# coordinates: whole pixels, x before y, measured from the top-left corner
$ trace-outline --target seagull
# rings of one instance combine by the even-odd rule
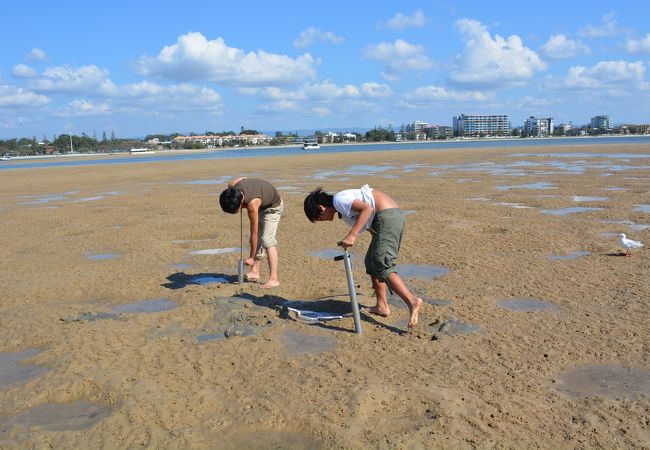
[[[640,242],[636,241],[626,238],[626,234],[620,233],[622,234],[618,234],[619,241],[621,246],[626,249],[626,256],[630,256],[630,250],[639,248],[643,246],[644,245]]]

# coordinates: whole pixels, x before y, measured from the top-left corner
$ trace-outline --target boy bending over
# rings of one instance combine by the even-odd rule
[[[270,273],[268,281],[259,287],[267,289],[279,286],[278,269],[279,259],[277,249],[276,233],[283,210],[283,202],[276,188],[270,182],[260,179],[240,177],[228,183],[228,188],[223,191],[220,196],[220,204],[223,211],[235,215],[242,207],[246,209],[250,225],[250,255],[245,261],[245,265],[252,266],[251,271],[244,276],[247,281],[258,281],[260,277],[260,271],[261,259],[267,254]]]
[[[413,329],[417,325],[419,312],[423,301],[411,293],[395,269],[395,263],[400,246],[405,224],[405,218],[395,201],[388,195],[365,185],[360,189],[349,189],[331,195],[323,191],[320,187],[311,192],[304,200],[304,213],[311,222],[322,221],[332,221],[336,215],[350,225],[351,229],[342,241],[342,246],[346,248],[353,246],[359,233],[366,230],[371,231],[372,239],[365,258],[366,272],[370,275],[377,300],[376,306],[364,310],[385,317],[391,313],[387,301],[387,284],[407,304],[410,314],[408,328]]]

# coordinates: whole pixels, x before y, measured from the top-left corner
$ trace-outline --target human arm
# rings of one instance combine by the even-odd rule
[[[228,187],[232,187],[234,186],[241,181],[248,177],[243,176],[236,178],[228,183]]]
[[[259,209],[261,205],[261,199],[255,198],[248,202],[246,207],[249,220],[250,228],[249,244],[250,250],[249,258],[246,259],[246,264],[250,266],[253,264],[257,249],[259,226]]]
[[[346,236],[342,241],[342,246],[346,248],[354,245],[358,234],[374,212],[374,208],[369,204],[365,203],[362,200],[354,199],[351,205],[351,211],[359,213],[356,221]]]

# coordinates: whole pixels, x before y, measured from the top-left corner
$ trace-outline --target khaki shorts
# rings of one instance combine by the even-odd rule
[[[380,211],[376,214],[371,227],[372,240],[368,249],[365,259],[366,272],[372,277],[382,281],[386,281],[391,273],[396,271],[395,266],[405,226],[405,216],[399,208],[391,208]]]
[[[283,200],[277,207],[269,207],[259,212],[259,218],[258,241],[256,252],[256,258],[261,259],[266,255],[266,249],[277,245],[276,236],[278,226],[283,210]]]

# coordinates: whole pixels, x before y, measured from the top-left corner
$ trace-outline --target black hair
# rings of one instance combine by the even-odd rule
[[[304,201],[304,211],[307,218],[313,223],[321,216],[321,210],[319,209],[319,205],[325,207],[333,207],[333,196],[323,191],[322,187],[318,187],[307,196]]]
[[[242,204],[243,194],[241,190],[237,188],[233,187],[229,187],[221,193],[219,200],[220,204],[223,211],[227,213],[234,214],[238,211]]]

